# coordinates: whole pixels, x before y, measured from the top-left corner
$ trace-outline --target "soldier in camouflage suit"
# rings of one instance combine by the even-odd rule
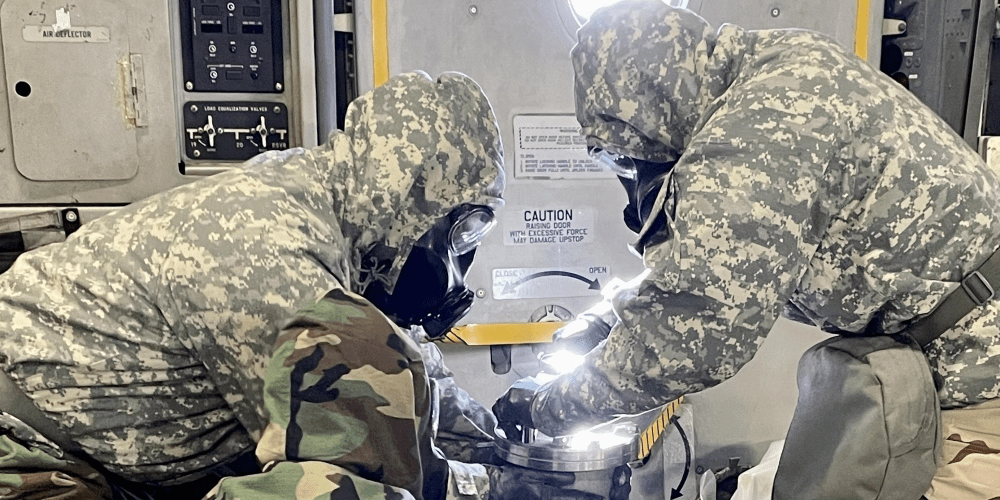
[[[15,451],[0,458],[0,497],[22,495],[30,485],[46,481],[52,492],[85,490],[72,498],[104,498],[109,485],[93,472],[99,470],[115,484],[130,481],[160,487],[210,477],[253,452],[267,428],[288,420],[281,414],[269,414],[264,391],[266,370],[285,358],[270,362],[274,348],[285,349],[294,329],[279,340],[279,329],[300,309],[328,293],[366,315],[373,332],[350,331],[353,336],[376,335],[355,346],[374,346],[390,337],[396,339],[388,352],[410,368],[378,365],[355,374],[356,384],[374,376],[369,385],[380,393],[388,380],[412,379],[394,390],[416,401],[390,401],[389,415],[415,419],[409,430],[422,438],[433,425],[422,410],[442,406],[453,420],[440,423],[456,444],[463,435],[467,444],[490,440],[493,417],[452,384],[434,347],[402,338],[357,296],[377,281],[390,289],[416,240],[437,221],[459,206],[498,207],[504,183],[501,147],[495,117],[479,87],[464,75],[444,74],[435,81],[422,72],[398,76],[350,104],[344,130],[334,132],[323,146],[263,154],[242,167],[149,198],[89,223],[65,241],[24,254],[0,279],[0,381],[16,387],[0,397],[0,446]],[[410,475],[395,481],[418,499],[423,494]],[[355,352],[352,369],[363,365],[367,351]],[[443,459],[430,470],[448,475]],[[40,479],[28,473],[37,470],[54,471]],[[13,402],[27,395],[28,409]],[[392,460],[413,458],[412,449]],[[380,465],[365,463],[365,472]],[[454,452],[449,458],[471,458]]]
[[[266,466],[261,474],[224,478],[208,497],[217,500],[245,498],[267,499],[360,498],[485,498],[489,490],[489,480],[484,466],[447,461],[432,442],[437,421],[434,384],[427,371],[416,328],[405,332],[393,324],[368,299],[336,288],[317,303],[301,311],[278,336],[276,348],[265,373],[264,402],[270,419],[256,448],[257,459]]]
[[[626,179],[627,188],[644,186],[643,168],[660,172],[651,189],[630,192],[632,217],[647,274],[612,298],[616,320],[605,343],[588,353],[581,367],[543,386],[531,397],[503,396],[494,408],[502,426],[531,425],[549,435],[565,434],[576,427],[646,410],[727,380],[749,361],[780,314],[837,333],[891,334],[904,331],[913,320],[927,314],[1000,245],[1000,183],[978,155],[937,116],[908,91],[823,35],[801,30],[750,31],[728,24],[714,32],[701,17],[658,1],[625,1],[599,11],[580,29],[572,57],[576,75],[577,116],[589,146],[635,160],[637,179]],[[998,397],[1000,389],[1000,305],[994,300],[970,313],[924,350],[941,384],[939,394],[943,409],[961,407]]]

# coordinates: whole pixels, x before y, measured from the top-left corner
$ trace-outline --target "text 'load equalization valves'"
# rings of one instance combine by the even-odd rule
[[[189,102],[186,106],[184,116],[186,153],[189,158],[196,159],[229,160],[244,160],[268,150],[280,150],[288,148],[288,114],[285,106],[281,103],[247,102]]]

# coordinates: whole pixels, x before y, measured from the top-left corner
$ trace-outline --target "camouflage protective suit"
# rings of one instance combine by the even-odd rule
[[[421,72],[398,76],[350,104],[343,131],[335,131],[326,143],[312,149],[295,149],[262,155],[233,170],[159,194],[88,223],[65,241],[24,254],[0,279],[0,365],[34,404],[92,459],[126,480],[160,484],[192,480],[254,448],[269,421],[264,402],[264,377],[280,329],[296,311],[332,290],[359,293],[375,279],[392,286],[415,240],[460,203],[499,207],[504,184],[501,147],[495,117],[481,89],[467,76],[451,73],[433,80]],[[494,425],[490,413],[444,381],[442,406],[463,402],[469,406],[448,412],[456,422],[442,422],[442,428],[476,439],[488,439]],[[19,427],[11,415],[0,415],[0,430]],[[431,378],[448,378],[442,367],[429,365]],[[441,359],[431,344],[422,346],[431,361]],[[392,264],[375,269],[372,252]]]
[[[266,466],[263,473],[223,479],[207,498],[219,500],[243,498],[265,499],[362,498],[486,498],[490,487],[486,470],[482,465],[456,463],[449,464],[432,443],[438,408],[432,379],[428,375],[420,347],[419,328],[403,332],[366,299],[337,288],[316,303],[302,310],[278,336],[275,352],[265,373],[264,401],[270,418],[256,449],[257,459]]]
[[[675,164],[639,237],[654,228],[652,221],[661,213],[666,223],[642,255],[649,274],[612,298],[618,321],[604,344],[589,353],[583,366],[541,388],[530,408],[533,425],[550,436],[621,413],[636,413],[725,381],[750,360],[780,313],[832,332],[896,333],[933,308],[997,248],[1000,238],[1000,182],[973,150],[937,116],[908,91],[825,36],[802,30],[747,30],[728,24],[715,31],[696,14],[655,1],[625,1],[597,12],[581,30],[572,57],[576,75],[577,116],[589,145],[637,159]],[[934,370],[943,380],[939,398],[946,409],[998,397],[1000,379],[1000,308],[995,300],[971,313],[925,349]]]

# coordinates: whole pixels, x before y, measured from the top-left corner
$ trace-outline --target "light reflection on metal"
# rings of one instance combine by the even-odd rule
[[[527,444],[520,435],[518,440],[500,439],[496,442],[498,456],[508,463],[537,470],[579,472],[610,470],[635,460],[638,453],[637,427],[629,422],[615,421],[568,436],[554,438],[532,431],[532,439]]]
[[[602,7],[616,3],[621,0],[569,0],[570,5],[579,22],[583,23],[590,17],[593,12]],[[687,8],[688,4],[688,0],[671,0],[666,3],[676,7]]]

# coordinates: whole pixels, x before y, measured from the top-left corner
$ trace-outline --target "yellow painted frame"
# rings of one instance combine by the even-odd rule
[[[438,341],[444,343],[452,343],[470,345],[503,345],[510,344],[514,345],[551,342],[553,334],[558,328],[565,326],[566,322],[536,322],[532,323],[511,323],[473,324],[455,327]]]
[[[372,0],[372,31],[373,37],[372,41],[373,55],[373,82],[375,87],[381,86],[389,79],[388,39],[387,26],[388,21],[387,4],[387,0]]]
[[[868,59],[869,18],[870,8],[870,0],[858,0],[857,16],[855,38],[855,53],[864,60]]]

